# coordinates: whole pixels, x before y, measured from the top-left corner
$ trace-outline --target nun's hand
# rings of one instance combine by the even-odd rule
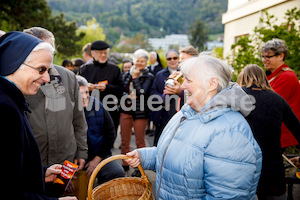
[[[139,154],[137,150],[135,150],[133,151],[128,153],[125,155],[132,157],[132,159],[129,159],[125,160],[130,166],[134,168],[138,167],[140,163]]]
[[[61,173],[62,165],[58,164],[53,164],[55,165],[52,165],[48,168],[47,169],[45,175],[45,182],[53,182],[54,180],[57,176],[58,175]]]

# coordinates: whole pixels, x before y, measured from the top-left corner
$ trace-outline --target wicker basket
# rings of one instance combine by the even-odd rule
[[[96,176],[102,167],[108,163],[115,160],[122,159],[130,159],[130,157],[123,155],[116,155],[108,158],[100,162],[93,172],[90,178],[88,186],[88,200],[113,200],[117,199],[138,200],[153,200],[152,190],[152,186],[141,165],[137,166],[142,175],[141,179],[137,177],[133,177],[117,178],[112,180],[98,186],[93,189],[93,184]]]

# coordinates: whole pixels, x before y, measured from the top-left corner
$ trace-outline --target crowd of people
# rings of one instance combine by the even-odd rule
[[[287,147],[300,144],[300,85],[296,74],[284,63],[289,51],[285,42],[279,39],[273,39],[263,44],[260,49],[265,70],[254,63],[250,63],[239,74],[237,82],[232,81],[232,70],[228,64],[207,52],[199,53],[192,45],[179,50],[171,49],[166,53],[167,68],[163,68],[159,56],[155,51],[149,52],[143,49],[137,49],[133,54],[132,59],[126,59],[122,65],[122,69],[108,61],[110,46],[104,41],[99,40],[86,44],[82,49],[82,57],[63,61],[62,66],[53,64],[53,56],[55,48],[55,37],[50,31],[39,27],[32,27],[21,32],[15,31],[7,33],[0,37],[0,98],[2,145],[4,159],[10,166],[3,167],[6,194],[14,194],[17,199],[77,199],[69,196],[62,197],[64,191],[53,181],[60,172],[64,161],[68,160],[78,165],[78,170],[84,170],[89,177],[99,163],[112,155],[112,150],[119,129],[121,137],[120,153],[133,157],[119,164],[115,160],[102,168],[98,174],[98,185],[118,177],[124,177],[130,166],[135,168],[140,164],[144,169],[156,171],[155,199],[254,199],[265,200],[269,199],[280,200],[287,199],[284,167],[282,155]],[[153,146],[146,148],[145,135],[151,120],[155,129]],[[131,134],[135,134],[136,150],[130,152]],[[299,156],[290,160],[300,167]],[[142,176],[136,168],[132,176]],[[68,188],[71,192],[74,188],[71,182]]]

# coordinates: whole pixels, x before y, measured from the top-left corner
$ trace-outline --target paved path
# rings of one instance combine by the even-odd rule
[[[115,155],[121,154],[121,149],[120,151],[119,147],[121,143],[121,138],[119,130],[118,132],[119,132],[115,142],[114,147],[112,150],[112,154]],[[145,172],[149,179],[152,185],[153,190],[153,194],[155,194],[155,187],[156,173],[152,171],[149,170],[145,170]],[[155,137],[149,137],[147,134],[146,136],[146,146],[148,147],[152,146],[154,138]],[[131,151],[135,149],[136,149],[135,141],[135,137],[136,136],[132,135],[131,142]],[[130,170],[125,174],[128,176],[130,176],[133,172],[134,171],[133,168],[130,167]],[[117,161],[121,164],[123,162],[119,161]]]

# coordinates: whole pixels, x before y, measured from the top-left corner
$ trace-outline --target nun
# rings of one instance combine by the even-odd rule
[[[40,86],[49,81],[49,76],[48,72],[51,68],[54,49],[48,44],[28,34],[16,31],[5,34],[0,38],[0,128],[1,140],[0,149],[2,162],[1,167],[2,176],[1,197],[5,199],[58,199],[46,197],[45,182],[52,182],[61,171],[61,165],[56,164],[49,167],[42,167],[41,158],[38,146],[31,130],[27,117],[27,113],[30,112],[28,105],[25,100],[24,95],[32,95],[36,94]],[[76,197],[64,197],[63,199],[76,199]]]

